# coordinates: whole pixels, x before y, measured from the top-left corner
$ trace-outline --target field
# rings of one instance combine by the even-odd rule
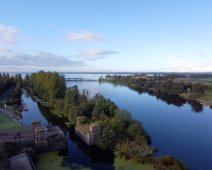
[[[209,103],[212,103],[212,78],[203,78],[201,79],[195,80],[202,83],[207,86],[207,90],[206,88],[204,95],[200,98],[200,100],[204,100]]]
[[[12,128],[21,127],[19,126],[21,125],[16,122],[10,119],[1,113],[0,114],[0,129],[3,128]]]

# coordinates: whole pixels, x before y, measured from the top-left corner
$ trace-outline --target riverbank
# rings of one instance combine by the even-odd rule
[[[127,161],[119,158],[115,158],[114,163],[114,169],[117,170],[155,170],[153,166],[154,165],[144,164],[139,164],[135,162],[131,161]]]
[[[99,79],[99,82],[109,82],[115,84],[123,85],[127,86],[136,91],[141,92],[147,92],[152,94],[156,93],[155,94],[159,93],[168,95],[173,96],[177,96],[189,102],[196,102],[200,104],[212,107],[212,84],[205,84],[205,82],[197,81],[186,82],[182,81],[177,81],[163,78],[159,78],[162,80],[157,80],[157,77],[148,77],[148,79],[135,77],[133,76],[107,76],[109,77]]]
[[[90,168],[80,165],[74,163],[72,164],[69,163],[67,159],[62,156],[60,156],[58,152],[50,152],[46,153],[38,154],[38,159],[35,165],[36,169],[39,170],[44,170],[48,169],[53,170],[78,170],[76,169],[85,170],[91,170]]]
[[[38,154],[38,158],[36,163],[35,166],[37,170],[44,170],[48,169],[55,170],[78,170],[76,169],[85,170],[92,170],[89,168],[75,163],[71,164],[66,160],[68,158],[63,158],[65,157],[61,156],[56,152],[47,152],[49,153]],[[127,161],[122,159],[116,158],[115,158],[113,166],[114,166],[114,170],[151,170],[155,170],[153,166],[151,165],[145,164],[147,165],[142,165],[132,161]]]
[[[13,120],[6,116],[1,112],[1,109],[0,111],[0,129],[9,129],[7,128],[11,129],[21,127],[21,126],[18,122]]]
[[[206,106],[211,107],[212,107],[212,93],[210,92],[205,92],[205,94],[203,96],[199,97],[194,100],[191,100],[188,93],[183,93],[179,95],[179,96],[187,101],[194,101]]]

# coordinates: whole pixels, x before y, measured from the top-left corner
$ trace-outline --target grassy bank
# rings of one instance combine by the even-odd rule
[[[115,158],[114,162],[114,166],[115,170],[154,170],[153,166],[151,165],[143,164],[145,165],[140,164],[130,161],[126,161],[122,159],[116,158]]]
[[[68,163],[64,163],[63,158],[62,156],[59,156],[57,152],[49,152],[47,153],[43,153],[38,155],[38,161],[36,165],[35,165],[37,170],[44,170],[48,169],[53,170],[74,170],[78,169],[83,170],[90,170],[90,169],[83,166],[82,165],[74,164],[69,165]],[[62,165],[65,164],[66,164],[66,166]]]
[[[0,128],[15,128],[20,127],[20,124],[16,122],[15,121],[10,119],[4,115],[0,112]]]
[[[72,164],[67,166],[63,166],[63,157],[58,155],[58,153],[56,152],[49,152],[47,153],[43,153],[38,155],[38,161],[36,165],[35,165],[37,170],[44,170],[48,169],[53,170],[74,170],[78,169],[83,170],[92,170],[81,165],[76,164]],[[114,162],[114,166],[115,170],[154,170],[154,168],[150,165],[143,165],[135,163],[131,161],[126,161],[122,159],[116,158],[115,158]]]

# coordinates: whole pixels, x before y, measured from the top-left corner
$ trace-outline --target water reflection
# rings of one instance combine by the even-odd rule
[[[193,101],[188,101],[188,102],[191,106],[193,112],[199,113],[203,112],[203,105],[197,102]]]
[[[164,93],[149,91],[145,91],[133,88],[129,88],[139,93],[140,94],[147,93],[151,96],[155,96],[158,100],[162,100],[163,101],[167,104],[170,105],[174,105],[180,107],[187,103],[191,106],[192,111],[198,113],[203,112],[204,109],[202,104],[199,103],[195,101],[187,101],[179,96],[173,95],[169,95]],[[117,86],[116,84],[115,86]]]

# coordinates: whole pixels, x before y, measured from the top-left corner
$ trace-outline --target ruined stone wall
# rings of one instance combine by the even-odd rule
[[[89,128],[89,132],[85,133],[87,132],[83,132],[83,129],[82,131],[79,127],[78,129],[79,121],[81,117],[78,117],[77,120],[77,126],[75,126],[75,134],[83,140],[86,144],[90,146],[90,145],[94,145],[97,144],[97,134],[100,130],[100,128],[99,124],[91,124]]]
[[[75,134],[79,137],[88,145],[92,145],[90,137],[90,134],[89,133],[85,133],[77,127],[75,127]]]

